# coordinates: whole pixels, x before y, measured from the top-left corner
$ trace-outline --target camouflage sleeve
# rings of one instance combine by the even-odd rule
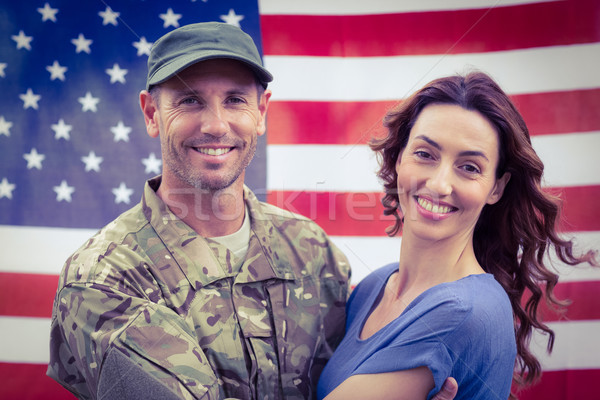
[[[108,353],[117,353],[126,357],[142,369],[152,381],[159,382],[180,398],[219,399],[219,387],[217,379],[200,347],[193,331],[183,319],[168,307],[152,302],[145,298],[133,296],[116,290],[112,287],[95,283],[78,283],[65,286],[57,295],[51,340],[51,361],[48,373],[70,390],[84,398],[96,398]],[[131,376],[124,372],[119,379],[126,380]],[[122,383],[118,379],[114,383],[115,387]]]
[[[343,338],[345,331],[346,316],[345,307],[350,293],[351,273],[350,266],[346,256],[328,237],[329,250],[328,259],[324,271],[327,275],[331,274],[330,279],[338,283],[336,286],[340,288],[336,298],[332,300],[334,304],[328,316],[324,317],[324,328],[327,341],[331,349],[335,350]]]

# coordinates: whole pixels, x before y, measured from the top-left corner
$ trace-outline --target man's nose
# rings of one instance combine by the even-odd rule
[[[216,137],[220,137],[226,134],[228,130],[228,126],[225,120],[225,113],[218,105],[213,107],[207,107],[202,113],[200,117],[201,119],[201,132]]]

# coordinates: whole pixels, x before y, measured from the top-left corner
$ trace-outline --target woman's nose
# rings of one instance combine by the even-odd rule
[[[426,185],[428,189],[437,194],[441,196],[450,195],[452,192],[452,166],[438,165],[427,180]]]

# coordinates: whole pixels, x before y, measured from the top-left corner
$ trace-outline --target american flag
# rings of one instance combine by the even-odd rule
[[[350,258],[355,284],[371,270],[398,259],[400,238],[386,238],[384,231],[390,220],[381,216],[380,184],[375,177],[376,163],[366,145],[369,138],[382,132],[381,118],[389,108],[431,79],[475,68],[490,73],[512,97],[529,125],[535,148],[546,165],[545,187],[565,200],[563,231],[576,239],[581,248],[600,248],[600,208],[595,200],[600,193],[600,3],[596,0],[535,1],[519,0],[336,1],[332,0],[188,1],[133,0],[86,2],[64,0],[3,3],[0,7],[0,201],[0,377],[0,399],[73,398],[45,375],[48,353],[49,319],[58,274],[66,257],[100,227],[140,200],[144,180],[160,172],[159,143],[146,135],[136,95],[144,86],[148,45],[171,29],[188,23],[213,20],[237,24],[261,43],[266,66],[275,76],[266,137],[251,167],[249,184],[262,199],[315,219]],[[600,399],[594,384],[600,377],[600,298],[600,271],[584,267],[571,270],[557,263],[562,276],[557,293],[574,301],[565,317],[543,312],[558,336],[552,356],[545,355],[543,337],[536,337],[534,345],[545,372],[540,384],[520,395],[521,399]]]

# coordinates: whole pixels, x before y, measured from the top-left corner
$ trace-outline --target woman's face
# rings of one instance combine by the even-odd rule
[[[493,204],[499,200],[510,175],[506,174],[501,179],[496,179],[496,169],[499,158],[499,142],[497,133],[491,124],[479,112],[466,110],[459,106],[435,104],[424,108],[418,117],[410,133],[407,145],[399,155],[396,166],[398,177],[397,185],[401,211],[404,217],[403,235],[412,234],[425,239],[442,240],[460,235],[467,238],[471,237],[480,214],[485,204]]]

